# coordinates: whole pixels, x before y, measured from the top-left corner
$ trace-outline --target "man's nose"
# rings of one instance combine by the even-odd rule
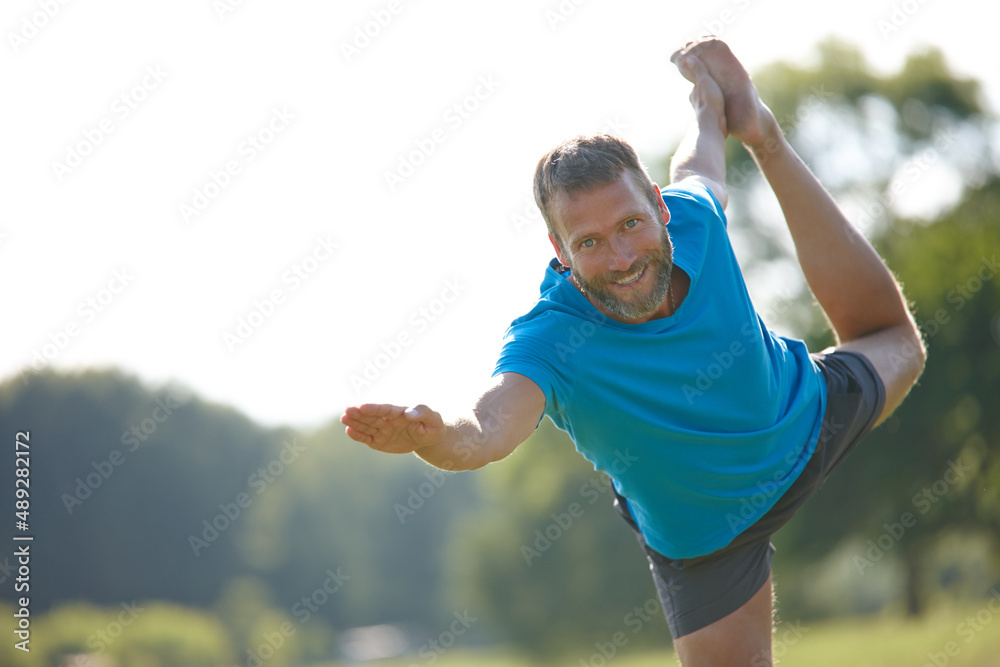
[[[610,259],[609,270],[624,272],[628,270],[633,264],[637,258],[637,254],[633,247],[628,242],[618,239],[613,239],[610,244],[610,249],[611,255]]]

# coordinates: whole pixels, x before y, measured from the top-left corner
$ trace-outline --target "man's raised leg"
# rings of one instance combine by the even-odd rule
[[[898,283],[866,238],[851,225],[833,199],[789,145],[773,115],[762,102],[745,70],[726,45],[718,40],[706,40],[689,45],[681,53],[695,55],[702,61],[723,92],[729,134],[741,141],[751,152],[777,198],[794,242],[801,267],[811,289],[830,322],[838,341],[838,348],[861,353],[869,359],[885,385],[886,397],[884,408],[878,420],[882,421],[900,404],[923,370],[925,351],[922,340]]]

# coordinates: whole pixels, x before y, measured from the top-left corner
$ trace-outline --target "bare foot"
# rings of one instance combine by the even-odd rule
[[[770,111],[763,103],[747,71],[724,42],[714,37],[707,37],[689,43],[671,56],[671,61],[677,64],[687,55],[698,56],[722,91],[725,103],[726,126],[729,134],[750,146],[760,145],[770,136],[776,124]],[[681,72],[687,77],[682,66]]]

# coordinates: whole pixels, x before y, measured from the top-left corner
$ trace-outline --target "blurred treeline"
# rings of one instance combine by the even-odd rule
[[[444,632],[453,632],[464,648],[507,641],[528,649],[561,647],[605,628],[620,629],[625,613],[652,598],[652,587],[636,543],[612,510],[607,484],[547,425],[516,456],[484,473],[445,473],[411,456],[384,456],[348,439],[338,422],[312,433],[264,429],[229,408],[208,404],[176,387],[150,388],[115,370],[96,370],[74,374],[44,373],[8,380],[0,389],[0,424],[6,434],[31,429],[31,615],[35,622],[31,656],[15,655],[7,641],[0,651],[0,663],[49,665],[59,653],[107,652],[128,664],[140,664],[143,653],[159,655],[165,665],[253,664],[249,653],[278,647],[268,665],[295,664],[345,655],[378,655],[377,646],[355,646],[358,633],[343,637],[352,628],[392,623],[397,632],[373,633],[371,642],[419,651]],[[9,543],[0,550],[0,562],[8,566],[2,599],[12,601],[17,562]],[[587,509],[555,535],[550,514],[565,514],[571,500]],[[5,456],[0,474],[13,479],[12,456]],[[533,532],[548,533],[551,547]],[[540,550],[535,558],[521,548]]]
[[[47,372],[10,378],[0,388],[0,431],[11,444],[17,431],[31,430],[31,654],[16,651],[9,640],[0,644],[0,665],[57,665],[62,654],[90,653],[90,665],[295,665],[408,653],[416,664],[431,664],[446,648],[505,644],[535,656],[590,654],[597,642],[623,631],[631,648],[669,645],[665,621],[646,612],[658,608],[645,561],[627,526],[614,514],[608,485],[548,422],[509,459],[472,473],[442,473],[411,456],[381,455],[347,439],[337,421],[313,432],[263,428],[229,408],[208,403],[177,386],[151,387],[116,369],[72,373]],[[925,376],[896,415],[872,434],[797,517],[776,536],[775,576],[783,619],[883,611],[920,615],[942,599],[984,600],[1000,579],[1000,187],[996,123],[985,108],[978,85],[951,73],[939,52],[916,54],[894,75],[875,75],[851,47],[827,42],[811,65],[777,64],[754,77],[798,151],[842,201],[850,217],[875,243],[903,284],[927,339],[929,355]],[[808,339],[816,349],[832,342],[799,276],[779,217],[741,148],[730,153],[731,232],[762,311],[780,330]],[[4,634],[14,611],[16,561],[10,541],[0,549]],[[0,478],[8,490],[14,475],[13,444],[0,461]],[[928,192],[946,193],[929,199],[924,213],[899,211]]]

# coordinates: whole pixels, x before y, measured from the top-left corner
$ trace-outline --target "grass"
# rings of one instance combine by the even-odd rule
[[[1000,602],[992,601],[992,610],[985,600],[982,605],[938,610],[917,621],[891,617],[856,618],[814,623],[780,623],[773,638],[775,655],[779,667],[956,667],[1000,667]],[[437,667],[539,667],[537,663],[513,654],[464,652],[456,649],[438,656],[432,663]],[[665,667],[679,664],[671,651],[641,654],[629,653],[626,645],[619,654],[604,662],[597,653],[589,664],[595,667]],[[584,648],[582,654],[544,663],[551,667],[583,667],[591,657]],[[418,667],[431,664],[426,658],[414,656],[408,659],[373,663],[380,667]],[[340,667],[326,662],[322,667]]]

